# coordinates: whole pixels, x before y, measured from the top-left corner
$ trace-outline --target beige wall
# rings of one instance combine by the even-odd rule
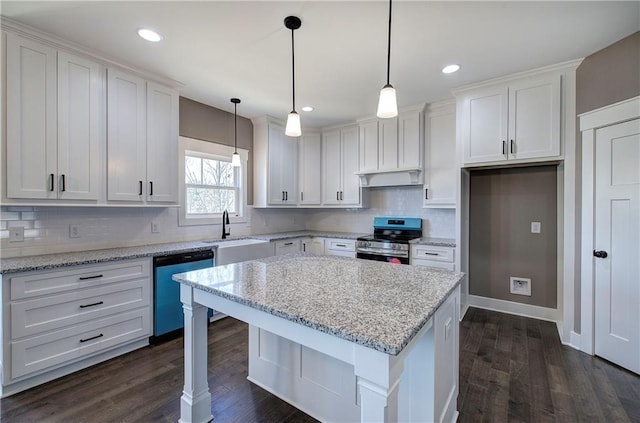
[[[589,111],[611,104],[640,95],[640,31],[639,31],[585,58],[577,69],[576,76],[576,105],[578,114]]]
[[[184,97],[180,97],[180,115],[179,132],[181,136],[233,146],[234,142],[234,116],[233,112],[224,111],[195,101]],[[247,174],[247,197],[249,205],[253,204],[253,126],[250,120],[241,116],[239,111],[237,122],[238,132],[238,147],[249,150],[249,154]],[[233,104],[229,101],[229,110],[233,110]],[[241,109],[242,103],[237,107]]]
[[[473,170],[470,174],[469,294],[551,308],[557,308],[557,166],[544,166],[481,170]],[[510,276],[531,278],[531,297],[510,294]],[[532,234],[530,230],[533,221],[541,223],[541,234]]]

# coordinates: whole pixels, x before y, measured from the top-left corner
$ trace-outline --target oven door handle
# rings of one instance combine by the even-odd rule
[[[382,252],[378,250],[362,248],[358,248],[355,252],[360,253],[375,255],[388,257],[392,257],[405,258],[409,256],[408,252],[403,252],[399,251],[394,253]]]

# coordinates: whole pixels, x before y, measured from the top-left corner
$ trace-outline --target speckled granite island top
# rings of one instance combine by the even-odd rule
[[[392,355],[397,355],[432,316],[440,305],[461,281],[465,274],[413,266],[397,265],[373,261],[331,256],[318,256],[303,253],[273,257],[173,275],[174,280],[312,328]]]

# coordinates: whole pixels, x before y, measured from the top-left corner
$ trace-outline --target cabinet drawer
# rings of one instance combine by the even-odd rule
[[[94,287],[52,296],[40,297],[10,303],[11,313],[11,338],[15,339],[36,334],[45,331],[59,329],[63,327],[149,305],[151,282],[149,278],[135,280]]]
[[[443,269],[451,271],[455,271],[455,263],[449,262],[440,261],[436,261],[420,259],[413,259],[412,257],[411,262],[412,265],[430,267]]]
[[[13,379],[36,372],[81,359],[85,357],[133,340],[145,337],[150,335],[150,308],[143,308],[92,321],[73,327],[18,341],[11,342],[11,375]]]
[[[412,245],[412,258],[417,259],[423,259],[431,261],[454,262],[454,248],[450,247],[443,247],[424,245]]]
[[[351,240],[346,240],[328,239],[326,242],[326,250],[342,251],[355,252],[355,241]]]
[[[98,265],[94,265],[66,270],[30,273],[19,276],[12,277],[10,281],[11,300],[35,297],[42,295],[56,294],[80,289],[93,286],[135,279],[151,277],[150,265],[151,259],[143,259],[141,260],[127,261]]]

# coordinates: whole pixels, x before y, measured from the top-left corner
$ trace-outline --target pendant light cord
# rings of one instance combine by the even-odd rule
[[[234,102],[234,153],[237,154],[237,103]]]
[[[387,85],[390,85],[390,65],[391,43],[391,34],[392,12],[392,0],[389,0],[389,11],[388,32],[388,49],[387,54],[388,52],[387,59]]]
[[[292,90],[293,106],[293,110],[291,111],[295,111],[295,59],[294,38],[294,29],[291,30],[292,40]]]

